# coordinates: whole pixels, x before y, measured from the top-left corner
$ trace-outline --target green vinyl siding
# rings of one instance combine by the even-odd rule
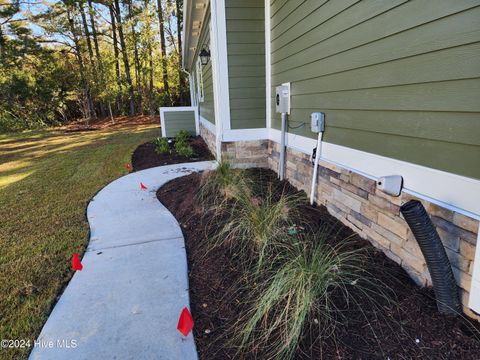
[[[227,49],[228,53],[229,86],[231,117],[231,129],[262,128],[266,127],[265,74],[265,34],[264,11],[264,0],[226,0]]]
[[[208,64],[202,67],[203,83],[204,97],[204,101],[199,103],[199,110],[200,116],[212,123],[215,124],[214,98],[213,89],[212,66],[210,60]],[[203,47],[210,49],[210,17],[209,12],[205,17],[201,33],[198,47],[194,58],[193,75],[196,80],[198,75],[196,65],[199,53]],[[194,84],[195,88],[196,90],[196,84]]]
[[[376,0],[337,0],[333,1],[305,0],[276,0],[271,3],[271,52],[272,90],[275,95],[275,86],[291,81],[291,114],[289,118],[289,132],[313,138],[317,135],[310,132],[309,115],[315,111],[324,111],[326,115],[325,141],[474,178],[480,179],[480,25],[480,1]],[[280,120],[272,100],[272,127],[280,129]]]
[[[163,113],[166,133],[166,137],[173,137],[181,130],[186,130],[192,135],[196,135],[195,118],[195,111],[167,111]]]

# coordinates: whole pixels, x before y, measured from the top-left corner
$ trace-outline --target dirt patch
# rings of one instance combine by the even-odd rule
[[[180,163],[214,160],[214,158],[203,139],[200,136],[189,138],[189,144],[193,147],[194,155],[190,157],[181,156],[175,153],[173,141],[170,145],[171,153],[167,154],[158,154],[155,150],[155,146],[152,142],[148,142],[141,145],[135,150],[132,156],[132,166],[134,171],[137,171],[158,166]]]
[[[384,284],[385,288],[394,290],[390,300],[382,296],[375,296],[376,306],[362,294],[353,294],[351,299],[359,306],[351,306],[339,300],[338,304],[344,315],[339,321],[333,335],[321,341],[314,341],[316,337],[314,324],[306,324],[309,332],[305,334],[296,355],[298,359],[404,359],[419,358],[446,359],[477,359],[480,352],[479,327],[462,318],[450,318],[437,313],[432,289],[419,289],[410,279],[403,269],[330,215],[324,207],[316,208],[305,205],[300,212],[307,225],[315,228],[326,222],[338,227],[339,234],[330,240],[333,244],[348,236],[352,248],[360,248],[366,256],[365,266],[375,282]],[[194,200],[198,191],[201,175],[193,174],[169,182],[157,191],[157,197],[175,216],[181,225],[185,237],[189,268],[191,307],[195,323],[194,334],[200,359],[228,359],[239,358],[235,348],[229,345],[232,335],[231,330],[236,321],[246,308],[242,294],[231,295],[232,285],[243,282],[242,272],[236,257],[228,248],[218,248],[206,254],[201,246],[208,236],[218,230],[203,213]],[[278,187],[286,186],[277,181],[274,173],[268,170],[251,170],[251,174],[260,181],[274,181]],[[263,358],[257,354],[241,353],[240,358]]]
[[[158,116],[142,115],[138,115],[136,116],[123,116],[115,117],[113,122],[110,117],[93,119],[92,119],[87,126],[84,119],[76,120],[64,126],[63,129],[66,133],[71,133],[87,131],[93,131],[112,128],[112,129],[125,127],[130,126],[157,124],[160,126],[160,121]]]

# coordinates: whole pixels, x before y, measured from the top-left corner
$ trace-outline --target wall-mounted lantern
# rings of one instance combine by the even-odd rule
[[[203,48],[200,53],[199,55],[201,60],[201,64],[203,65],[207,65],[210,59],[211,55],[210,51],[208,49],[204,48]]]

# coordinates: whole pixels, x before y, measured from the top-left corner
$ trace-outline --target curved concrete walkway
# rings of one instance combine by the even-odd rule
[[[87,215],[91,230],[90,242],[82,260],[83,270],[77,271],[54,308],[43,329],[29,359],[156,359],[180,360],[198,359],[192,333],[185,338],[176,330],[178,318],[183,308],[189,304],[187,263],[183,235],[175,218],[156,198],[156,190],[169,180],[195,172],[215,168],[214,161],[163,166],[129,174],[110,183],[95,196],[88,206]],[[140,190],[140,181],[147,186],[149,190]]]

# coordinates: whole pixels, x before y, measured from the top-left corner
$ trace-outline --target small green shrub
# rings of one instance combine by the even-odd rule
[[[164,137],[157,137],[153,142],[155,146],[155,149],[156,153],[161,154],[165,154],[170,153],[170,147],[168,141],[168,139]]]
[[[189,143],[188,139],[189,141],[190,136],[189,132],[185,130],[181,130],[176,134],[175,139],[175,150],[178,155],[186,157],[190,157],[194,155],[194,153],[193,149]]]
[[[189,132],[185,130],[181,130],[179,131],[178,131],[175,137],[175,143],[186,144],[188,144],[188,139],[189,141],[190,136]]]
[[[187,143],[188,144],[184,144],[176,142],[175,145],[175,150],[178,155],[186,157],[192,157],[194,153],[193,148]]]
[[[257,298],[252,301],[251,309],[239,321],[240,329],[237,336],[242,348],[261,349],[267,352],[267,358],[284,359],[291,359],[297,349],[308,319],[313,320],[321,336],[329,336],[335,324],[336,305],[332,295],[335,291],[335,301],[340,296],[348,298],[351,287],[361,287],[363,275],[359,251],[345,251],[341,245],[334,246],[328,245],[326,240],[331,234],[331,229],[326,228],[315,237],[298,238],[294,242],[289,236],[276,244],[276,256],[271,262],[269,270],[265,270],[261,278],[254,277],[257,284]]]

